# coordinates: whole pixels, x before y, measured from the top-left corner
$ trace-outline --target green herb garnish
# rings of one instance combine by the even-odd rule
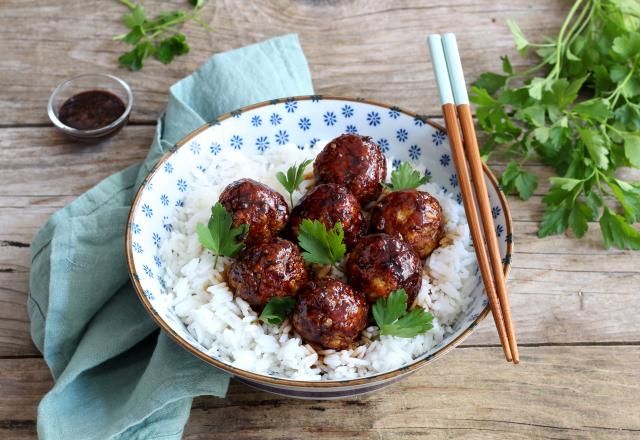
[[[433,315],[420,307],[414,307],[411,311],[407,312],[407,295],[405,289],[400,289],[390,293],[387,298],[380,297],[373,306],[372,310],[374,318],[380,330],[380,335],[387,335],[405,338],[410,338],[423,333],[431,329],[432,325]]]
[[[196,229],[199,240],[203,247],[210,250],[215,256],[214,265],[214,270],[217,266],[218,258],[221,254],[228,257],[234,257],[246,246],[242,241],[238,241],[238,237],[245,235],[249,231],[249,226],[244,224],[232,229],[232,216],[219,201],[212,208],[212,213],[207,226],[198,222]]]
[[[292,311],[296,303],[295,299],[292,297],[286,296],[288,297],[272,297],[267,303],[258,319],[272,325],[280,325]]]
[[[328,231],[324,224],[317,220],[304,219],[300,226],[298,236],[299,245],[305,251],[301,254],[305,260],[311,263],[327,265],[332,265],[338,269],[337,264],[343,257],[346,251],[346,247],[343,242],[344,238],[344,233],[342,223],[338,222]]]
[[[178,26],[192,19],[208,30],[213,30],[198,16],[205,0],[190,0],[189,3],[194,7],[193,11],[175,10],[158,14],[153,20],[149,18],[142,4],[134,3],[129,0],[119,0],[122,4],[128,7],[131,13],[123,16],[123,24],[131,30],[127,33],[113,37],[114,41],[121,41],[134,47],[132,50],[121,55],[118,60],[121,65],[135,72],[143,67],[145,59],[152,56],[164,64],[168,64],[177,56],[184,55],[190,51],[184,34],[178,32]]]
[[[422,175],[419,171],[415,170],[411,164],[407,162],[404,162],[399,165],[397,169],[392,172],[391,177],[391,184],[383,183],[381,184],[391,191],[398,191],[408,189],[414,189],[423,184],[429,182],[430,178],[429,176]]]
[[[312,160],[306,160],[297,166],[293,166],[288,169],[286,175],[281,171],[276,174],[276,177],[281,184],[287,191],[289,193],[290,197],[291,206],[293,207],[293,200],[292,193],[298,189],[304,178],[304,171],[307,166],[312,163]]]
[[[640,8],[635,0],[576,0],[567,15],[557,36],[538,43],[529,42],[515,22],[508,22],[521,55],[531,48],[538,56],[541,62],[533,68],[520,72],[514,71],[508,57],[502,57],[502,74],[483,73],[472,89],[472,101],[477,105],[476,113],[480,127],[489,135],[483,151],[485,155],[499,148],[510,160],[499,181],[506,192],[518,194],[523,200],[530,198],[538,184],[538,178],[524,169],[523,165],[535,155],[554,168],[558,177],[551,178],[551,189],[543,199],[546,207],[538,232],[539,237],[562,233],[570,227],[578,239],[586,234],[589,222],[599,220],[605,247],[640,249],[639,231],[632,225],[640,220],[640,185],[616,178],[616,170],[626,166],[640,168],[640,29]],[[613,204],[620,208],[621,215],[614,213]]]

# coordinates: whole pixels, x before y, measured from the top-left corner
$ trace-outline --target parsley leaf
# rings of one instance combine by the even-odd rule
[[[433,315],[420,307],[416,307],[407,313],[407,295],[405,289],[399,289],[389,294],[387,298],[380,297],[373,306],[372,311],[375,320],[378,325],[381,335],[387,335],[405,338],[410,338],[423,333],[431,329],[432,325]]]
[[[487,155],[498,149],[509,161],[499,181],[506,192],[518,194],[524,200],[530,197],[537,186],[537,177],[525,171],[524,165],[535,156],[553,168],[556,175],[550,179],[551,189],[543,199],[545,210],[537,232],[540,237],[562,233],[570,228],[577,238],[584,237],[590,222],[599,220],[605,247],[634,248],[638,231],[633,225],[640,221],[640,195],[638,183],[620,180],[616,176],[619,168],[627,166],[640,168],[640,27],[640,6],[636,0],[604,0],[594,1],[574,0],[557,35],[539,42],[529,41],[515,22],[507,22],[520,53],[533,52],[540,60],[533,68],[517,72],[506,57],[502,59],[502,73],[483,72],[471,89],[471,101],[475,104],[478,124],[487,134],[482,153]]]
[[[189,0],[194,9],[190,12],[179,10],[163,12],[151,20],[143,6],[130,0],[120,0],[121,3],[129,8],[131,14],[124,14],[122,21],[125,26],[131,30],[127,33],[113,37],[113,40],[118,41],[134,46],[133,49],[121,55],[118,59],[120,65],[134,71],[140,70],[144,65],[145,60],[152,56],[164,64],[169,64],[177,56],[183,55],[189,52],[189,46],[184,35],[177,30],[180,25],[191,20],[195,21],[209,31],[212,29],[198,16],[205,0]]]
[[[304,171],[308,165],[312,163],[312,160],[306,160],[296,167],[295,165],[289,168],[286,175],[281,171],[276,174],[276,178],[287,191],[289,193],[291,206],[293,207],[293,192],[297,190],[302,182],[304,178]]]
[[[215,256],[214,265],[216,269],[218,258],[221,254],[228,257],[235,257],[246,245],[237,238],[245,236],[249,229],[247,223],[235,228],[232,227],[232,216],[219,201],[212,208],[212,212],[207,227],[201,223],[197,224],[196,230],[199,240],[203,247],[210,250]]]
[[[289,296],[284,297],[273,297],[268,301],[258,319],[272,325],[278,325],[282,323],[291,312],[295,306],[296,302],[294,298]]]
[[[408,189],[414,189],[423,184],[429,182],[430,177],[425,175],[423,176],[419,171],[415,170],[411,164],[407,162],[404,162],[399,165],[397,169],[392,172],[391,177],[391,184],[382,183],[382,185],[391,191],[398,191]]]
[[[328,231],[324,224],[317,220],[304,219],[300,226],[298,236],[299,245],[305,251],[301,254],[305,260],[311,263],[327,265],[336,265],[343,257],[346,251],[346,247],[343,242],[344,238],[343,224],[338,222]]]

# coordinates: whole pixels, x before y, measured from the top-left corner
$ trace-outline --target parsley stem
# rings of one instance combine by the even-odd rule
[[[293,192],[291,192],[289,193],[290,197],[290,205],[292,209],[294,207],[293,196],[292,197]]]
[[[557,38],[556,58],[556,62],[551,72],[547,78],[551,77],[556,80],[559,76],[561,71],[562,58],[564,50],[564,41],[563,39],[568,26],[583,0],[577,0],[572,7],[565,20],[561,28]]]
[[[214,270],[217,270],[217,266],[219,255],[220,254],[216,253],[214,259]]]
[[[136,8],[137,5],[128,0],[120,0],[121,3],[126,6],[130,9],[132,10]]]

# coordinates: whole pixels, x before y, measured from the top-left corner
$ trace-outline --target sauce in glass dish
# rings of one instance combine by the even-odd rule
[[[58,113],[59,120],[64,124],[70,127],[80,130],[93,130],[105,127],[117,120],[126,110],[125,104],[119,97],[112,93],[104,90],[90,90],[73,95],[67,99],[61,106]]]

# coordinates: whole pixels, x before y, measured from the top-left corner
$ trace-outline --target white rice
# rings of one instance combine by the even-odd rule
[[[205,171],[193,170],[195,180],[191,191],[185,195],[183,206],[176,208],[171,221],[174,228],[159,250],[165,267],[164,280],[168,292],[163,296],[196,340],[214,357],[239,368],[272,376],[303,380],[323,380],[350,379],[393,370],[409,363],[439,343],[453,331],[451,327],[473,300],[470,295],[476,284],[476,262],[463,209],[451,196],[444,193],[438,185],[429,183],[420,188],[436,197],[442,206],[446,221],[446,244],[437,249],[424,263],[422,287],[418,295],[417,303],[434,314],[432,330],[413,338],[379,337],[376,325],[365,329],[360,346],[354,349],[316,351],[296,334],[288,320],[278,327],[259,322],[256,314],[244,300],[234,297],[220,273],[213,269],[213,255],[199,244],[195,230],[198,222],[207,223],[211,207],[227,184],[242,177],[248,177],[261,182],[280,192],[288,199],[288,195],[274,177],[276,172],[307,159],[313,159],[327,142],[318,142],[315,147],[301,150],[289,145],[269,150],[263,155],[247,156],[238,151],[224,150]],[[295,204],[306,191],[306,187],[293,195]],[[223,257],[218,267],[228,264],[232,261]]]

